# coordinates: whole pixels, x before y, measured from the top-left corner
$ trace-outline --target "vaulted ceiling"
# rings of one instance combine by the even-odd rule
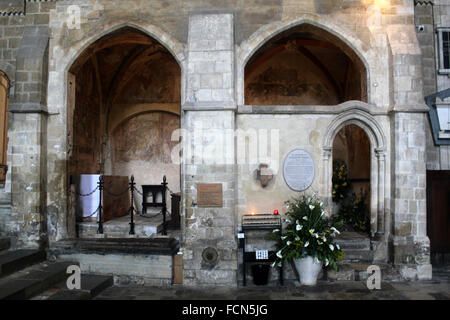
[[[246,92],[246,104],[309,104],[314,100],[310,94],[323,96],[317,98],[317,104],[333,104],[352,99],[365,101],[366,97],[365,86],[366,71],[364,65],[352,49],[341,40],[326,31],[311,25],[305,24],[288,30],[274,37],[259,49],[248,62],[245,70]],[[291,73],[290,80],[286,80],[286,72]],[[283,96],[294,96],[298,98],[283,98]],[[335,99],[325,99],[331,95]],[[266,77],[268,73],[272,74],[271,78]],[[315,91],[315,93],[308,93],[308,90]],[[292,77],[292,72],[298,73]],[[280,79],[274,79],[277,75]]]

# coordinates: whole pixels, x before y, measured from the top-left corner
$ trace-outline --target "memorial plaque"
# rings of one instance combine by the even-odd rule
[[[223,198],[222,189],[222,184],[197,184],[197,203],[198,207],[222,207]]]
[[[283,170],[284,178],[288,186],[292,189],[296,191],[304,191],[310,187],[314,179],[315,173],[315,169],[313,160],[310,154],[306,151],[302,149],[297,149],[290,152],[286,158],[284,164]]]

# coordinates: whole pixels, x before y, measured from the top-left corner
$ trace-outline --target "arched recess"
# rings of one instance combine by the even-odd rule
[[[322,148],[323,187],[322,194],[328,207],[332,206],[332,182],[333,166],[332,159],[333,143],[338,132],[345,127],[349,125],[356,125],[365,132],[370,142],[370,160],[371,164],[370,175],[370,195],[371,201],[370,206],[371,228],[371,234],[380,237],[386,233],[386,221],[385,198],[387,187],[389,180],[386,174],[386,139],[380,124],[368,113],[359,109],[351,109],[336,116],[327,127]]]
[[[169,186],[174,192],[180,191],[180,165],[169,165],[171,131],[180,129],[181,81],[181,67],[178,61],[166,47],[145,32],[127,25],[117,28],[92,42],[79,54],[68,70],[67,112],[68,152],[68,175],[91,174],[102,174],[116,176],[135,176],[138,190],[142,184],[160,184],[165,173],[167,175]],[[127,142],[119,144],[121,150],[115,150],[114,135],[118,131],[127,138]],[[136,205],[139,211],[141,200],[136,197]],[[162,115],[169,114],[173,116],[151,117],[157,114]],[[168,165],[161,170],[161,163]],[[119,153],[126,156],[113,157]],[[115,163],[121,159],[125,164]],[[156,174],[149,176],[149,171]]]
[[[293,20],[272,23],[262,27],[255,32],[247,41],[243,42],[238,49],[237,60],[237,99],[238,105],[248,104],[245,100],[245,78],[246,68],[257,53],[273,40],[279,40],[279,38],[293,30],[300,30],[304,28],[317,31],[328,38],[333,43],[312,43],[310,39],[305,38],[295,39],[296,44],[303,49],[294,48],[302,55],[308,58],[315,68],[329,78],[329,84],[332,90],[337,89],[336,83],[336,79],[332,79],[330,70],[326,71],[320,59],[314,59],[314,54],[306,47],[312,45],[319,47],[339,48],[344,53],[353,61],[357,61],[361,69],[364,69],[361,82],[365,87],[365,92],[361,99],[350,98],[346,100],[360,100],[364,102],[371,102],[370,81],[370,75],[371,71],[368,61],[374,60],[370,52],[366,51],[366,46],[350,31],[335,24],[329,19],[309,14],[305,14],[298,18]],[[272,51],[268,50],[269,56],[281,50],[274,47]],[[292,41],[284,45],[287,50],[292,50]]]

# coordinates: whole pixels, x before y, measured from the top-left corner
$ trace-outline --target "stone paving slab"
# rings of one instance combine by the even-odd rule
[[[260,287],[235,287],[231,288],[221,287],[201,287],[193,288],[178,286],[167,288],[144,286],[132,286],[122,287],[116,286],[108,288],[95,298],[99,300],[419,300],[450,300],[450,287],[448,282],[442,281],[400,282],[382,282],[380,290],[369,290],[364,281],[338,281],[334,282],[320,281],[315,287],[289,285],[282,287],[277,286],[271,287],[266,286]]]
[[[3,253],[5,254],[0,255],[0,276],[7,275],[31,265],[44,261],[46,258],[46,252],[42,250],[31,250],[23,249],[21,250],[10,251]]]

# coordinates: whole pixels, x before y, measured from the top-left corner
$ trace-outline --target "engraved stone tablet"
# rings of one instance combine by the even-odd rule
[[[302,149],[295,149],[289,153],[285,160],[283,170],[284,178],[288,186],[292,189],[296,191],[304,191],[310,187],[314,179],[315,174],[315,170],[314,163],[312,158],[308,152]]]
[[[222,207],[222,184],[197,184],[197,203],[198,207]]]

